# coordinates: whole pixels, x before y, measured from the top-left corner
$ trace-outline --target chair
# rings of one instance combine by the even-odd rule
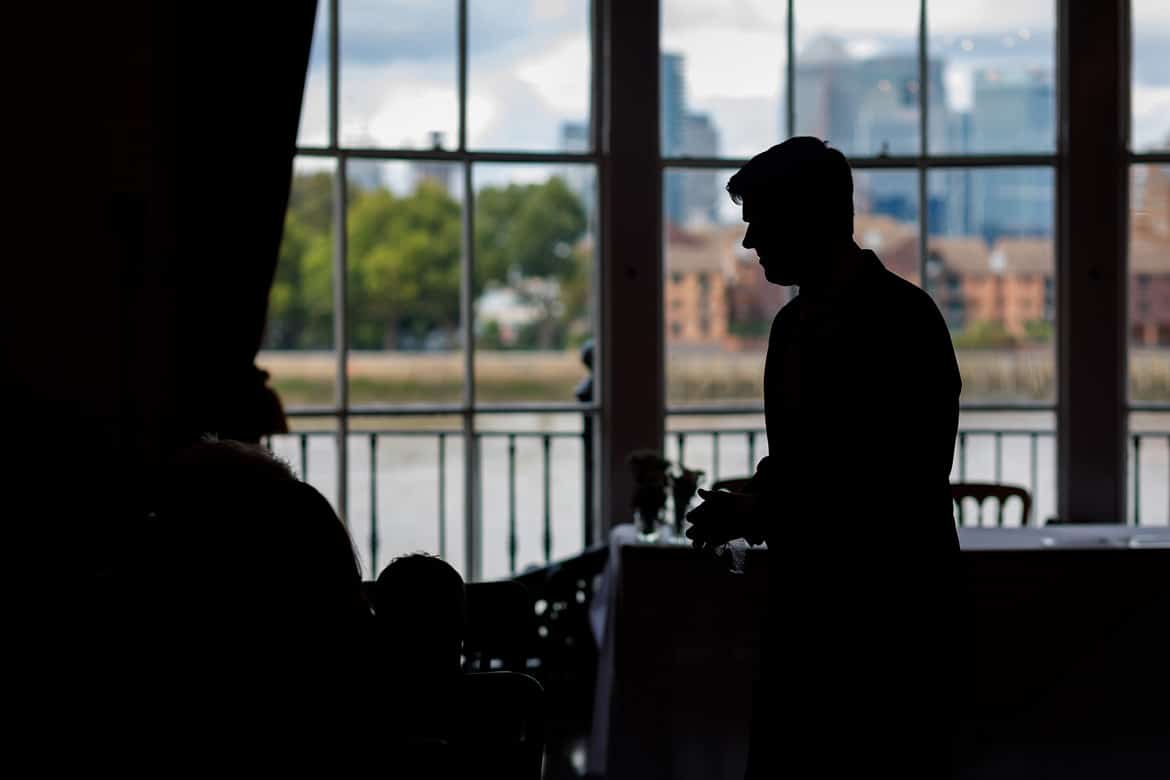
[[[487,672],[497,669],[518,672],[524,671],[535,628],[531,599],[527,588],[518,581],[471,582],[466,585],[467,628],[464,644],[464,671],[469,672]]]
[[[544,747],[544,690],[540,683],[529,675],[512,672],[483,672],[464,675],[461,682],[460,704],[456,727],[451,744],[458,757],[465,777],[479,776],[537,780],[541,778]]]
[[[957,508],[956,522],[959,527],[963,527],[963,500],[971,497],[977,502],[976,526],[981,525],[982,507],[987,500],[994,499],[998,501],[998,509],[996,517],[996,527],[1002,527],[1004,520],[1004,507],[1009,498],[1019,498],[1022,506],[1021,525],[1025,526],[1030,524],[1032,498],[1026,489],[1016,486],[988,483],[951,483],[952,499]]]
[[[596,679],[598,649],[590,627],[589,611],[593,598],[595,581],[604,569],[609,553],[608,545],[600,543],[575,556],[517,577],[527,585],[534,600],[535,626],[533,653],[537,665],[530,671],[544,686],[546,693],[546,778],[569,778],[579,776],[571,761],[571,753],[586,744],[591,730],[594,688]]]

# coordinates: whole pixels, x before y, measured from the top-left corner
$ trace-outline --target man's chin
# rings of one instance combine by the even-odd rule
[[[782,270],[766,264],[761,263],[764,271],[765,279],[770,283],[782,286],[789,286],[797,284],[797,281],[788,273]]]

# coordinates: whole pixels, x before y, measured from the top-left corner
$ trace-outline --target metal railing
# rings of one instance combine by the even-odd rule
[[[509,572],[516,573],[518,560],[517,443],[521,441],[536,441],[540,446],[541,524],[541,550],[545,564],[552,560],[553,535],[552,500],[553,495],[552,464],[553,442],[559,440],[581,440],[584,452],[581,477],[587,505],[583,511],[589,511],[592,480],[591,427],[586,425],[582,431],[476,431],[473,444],[480,452],[485,441],[498,440],[506,446],[508,557]],[[364,542],[371,568],[376,575],[382,541],[379,535],[379,509],[378,460],[379,444],[384,440],[432,440],[436,443],[438,555],[445,558],[448,519],[447,474],[449,441],[463,441],[464,433],[460,428],[438,429],[348,431],[346,439],[350,447],[357,444],[368,448],[369,532]],[[265,437],[264,444],[269,449],[285,441],[295,442],[296,459],[289,464],[303,481],[309,479],[309,442],[316,437],[336,441],[337,433],[331,430],[306,430]],[[591,544],[591,525],[586,521],[582,549]],[[482,486],[482,479],[477,479],[476,484]]]
[[[518,500],[518,482],[532,480],[527,490],[538,484],[539,500],[540,555],[547,564],[553,557],[553,501],[556,482],[553,477],[553,446],[559,440],[581,441],[580,463],[573,466],[580,474],[583,501],[581,550],[594,542],[591,520],[594,472],[592,416],[585,413],[586,424],[578,431],[475,431],[473,439],[478,455],[487,441],[502,443],[504,454],[492,462],[503,461],[506,480],[507,569],[514,574],[519,570],[520,520],[522,513]],[[978,449],[983,468],[979,478],[1027,487],[1033,498],[1033,508],[1038,506],[1044,483],[1040,475],[1041,449],[1055,444],[1052,429],[971,427],[958,430],[953,477],[955,481],[967,481],[972,470],[972,450]],[[372,570],[376,573],[383,544],[380,527],[379,444],[393,440],[402,442],[428,440],[434,443],[437,498],[438,555],[446,557],[449,513],[447,466],[451,441],[463,442],[465,434],[461,428],[430,428],[413,430],[349,430],[346,437],[350,449],[365,447],[368,452],[369,531],[366,538],[354,542],[364,546]],[[709,481],[752,474],[767,440],[764,427],[720,427],[669,431],[664,451],[668,457],[693,466],[708,467]],[[1143,458],[1152,443],[1162,442],[1170,465],[1170,431],[1131,432],[1128,439],[1131,468],[1131,511],[1126,522],[1140,527],[1143,517]],[[310,443],[316,436],[336,441],[336,430],[305,430],[266,439],[269,448],[278,443],[296,472],[307,481],[310,473]],[[533,442],[538,446],[539,474],[520,474],[517,446],[522,442]],[[480,493],[475,504],[482,511],[483,462],[476,456],[479,476],[475,483]],[[692,462],[687,455],[705,449],[703,463]],[[1016,446],[1010,469],[1004,453],[1008,446]],[[1167,515],[1170,519],[1170,467],[1167,471]],[[1020,458],[1019,444],[1026,446],[1027,458]],[[733,463],[725,452],[736,449]],[[482,515],[476,522],[483,528]]]

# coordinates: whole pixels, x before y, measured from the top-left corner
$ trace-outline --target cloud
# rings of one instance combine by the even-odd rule
[[[340,7],[341,58],[350,64],[371,65],[402,61],[431,62],[455,61],[457,36],[457,5],[455,0],[343,0]],[[474,55],[487,55],[527,45],[533,41],[588,30],[589,17],[588,0],[480,0],[468,4],[468,45]]]
[[[1138,150],[1157,149],[1165,149],[1170,138],[1170,87],[1159,86],[1155,87],[1137,85],[1132,91],[1133,113],[1133,147]]]

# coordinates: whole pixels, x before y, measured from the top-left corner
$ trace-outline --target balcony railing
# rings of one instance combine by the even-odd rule
[[[485,528],[484,515],[491,513],[495,529],[506,528],[506,570],[511,573],[554,559],[554,498],[562,479],[579,480],[581,496],[579,550],[595,542],[590,522],[593,479],[592,437],[589,424],[572,431],[476,431],[473,440],[478,454],[493,442],[503,447],[503,456],[493,459],[497,475],[502,459],[505,484],[503,506],[483,504],[483,463],[477,456],[480,471],[475,482],[480,488],[478,528]],[[1053,429],[965,427],[958,432],[953,479],[1003,482],[1027,487],[1037,508],[1042,497],[1054,505],[1054,475],[1050,475],[1055,444]],[[379,456],[389,441],[417,456],[433,445],[438,553],[446,558],[450,504],[448,466],[465,455],[451,452],[453,441],[462,446],[464,433],[459,429],[432,428],[415,430],[350,430],[346,436],[350,453],[366,449],[365,465],[369,510],[361,525],[369,529],[362,539],[354,539],[374,575],[384,559],[380,502],[380,481]],[[765,429],[758,427],[710,427],[670,431],[664,449],[667,457],[707,471],[708,481],[751,474],[766,445]],[[1170,431],[1142,431],[1129,435],[1131,466],[1131,510],[1126,522],[1139,527],[1147,515],[1142,474],[1147,456],[1167,460],[1165,516],[1170,523]],[[321,436],[336,440],[337,432],[329,430],[307,430],[268,438],[266,445],[283,455],[304,480],[310,481],[310,443]],[[521,520],[539,527],[539,555],[520,560],[522,541],[532,550],[536,539],[521,539]],[[526,444],[539,452],[535,474],[519,464],[518,447]],[[579,442],[579,452],[558,452],[558,464],[554,464],[555,444],[565,441]],[[535,491],[540,501],[527,501],[522,509],[519,485],[530,499]],[[972,457],[979,456],[980,473],[973,476]],[[1032,524],[1042,524],[1045,520],[1035,508]],[[350,456],[350,465],[360,467],[360,459]],[[1045,478],[1041,479],[1041,461],[1045,459]],[[329,496],[327,485],[317,485]],[[559,558],[566,552],[562,540]],[[1150,494],[1157,498],[1158,486]],[[1011,447],[1012,458],[1004,456]]]

